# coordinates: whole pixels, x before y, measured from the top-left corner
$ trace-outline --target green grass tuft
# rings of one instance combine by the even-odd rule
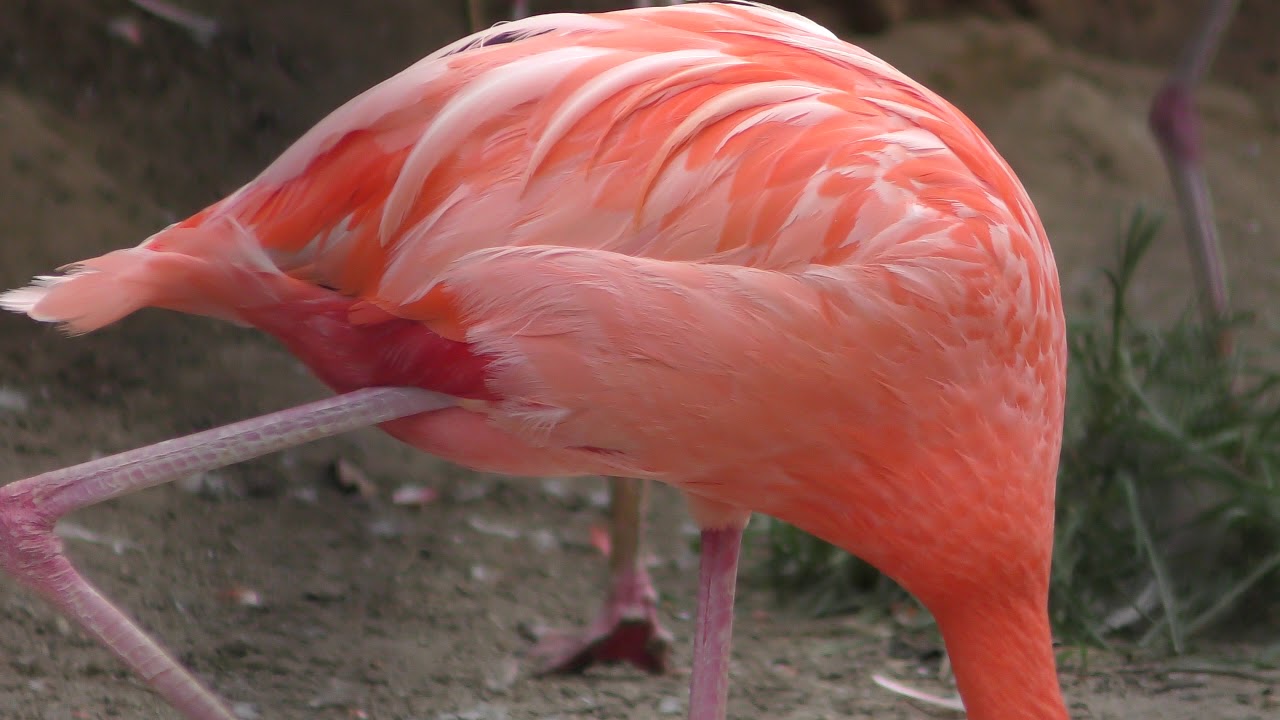
[[[1156,235],[1158,221],[1138,211],[1121,239],[1116,267],[1105,272],[1110,292],[1101,312],[1069,322],[1070,363],[1066,427],[1058,485],[1057,528],[1051,594],[1053,618],[1058,634],[1071,641],[1099,642],[1121,633],[1142,643],[1181,652],[1190,639],[1249,609],[1265,611],[1280,585],[1280,373],[1245,352],[1223,357],[1215,350],[1221,327],[1207,327],[1189,313],[1166,327],[1153,327],[1131,314],[1127,299],[1136,271]],[[759,531],[770,551],[763,573],[782,601],[801,603],[815,614],[878,606],[903,597],[902,591],[863,562],[782,522],[766,520]]]

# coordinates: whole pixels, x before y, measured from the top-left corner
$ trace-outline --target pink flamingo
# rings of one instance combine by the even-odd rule
[[[735,579],[743,527],[753,511],[781,518],[869,560],[917,596],[935,614],[966,709],[974,720],[1065,717],[1046,612],[1055,486],[1065,389],[1065,330],[1056,268],[1045,232],[1021,183],[980,131],[954,107],[877,58],[799,16],[753,3],[735,2],[529,18],[459,40],[352,100],[314,127],[248,185],[130,249],[86,260],[0,297],[0,305],[77,333],[93,331],[148,305],[251,325],[275,336],[341,396],[0,487],[0,566],[85,627],[190,719],[231,719],[226,706],[73,569],[52,532],[56,519],[84,505],[370,423],[427,452],[476,469],[525,475],[602,475],[659,480],[682,490],[703,534],[689,718],[722,720],[726,715]]]

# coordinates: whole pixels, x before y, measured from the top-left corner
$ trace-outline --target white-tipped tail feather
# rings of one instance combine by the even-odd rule
[[[107,286],[112,282],[107,278],[88,278],[96,272],[73,266],[66,268],[68,274],[60,276],[36,276],[30,285],[0,294],[0,309],[26,314],[36,321],[58,323],[61,330],[72,335],[83,334],[114,321],[142,307],[125,294],[114,292]],[[77,299],[68,302],[68,288]],[[75,284],[69,288],[68,283]]]
[[[26,314],[36,320],[47,321],[51,319],[40,316],[35,310],[36,305],[43,299],[48,292],[50,287],[65,279],[63,276],[37,276],[29,286],[0,293],[0,309],[18,313]]]
[[[37,321],[57,323],[60,329],[72,335],[83,334],[111,323],[157,300],[155,293],[147,291],[156,283],[138,282],[139,275],[145,275],[145,259],[130,256],[145,251],[125,249],[63,268],[66,274],[61,276],[38,276],[28,286],[0,294],[0,308],[25,314]]]
[[[115,251],[61,268],[63,276],[37,276],[30,285],[0,294],[0,309],[23,313],[37,321],[57,323],[68,334],[84,334],[112,323],[144,307],[157,307],[241,322],[237,309],[274,300],[272,281],[263,282],[263,275],[283,279],[251,234],[230,218],[219,218],[196,227],[170,226],[136,248]]]

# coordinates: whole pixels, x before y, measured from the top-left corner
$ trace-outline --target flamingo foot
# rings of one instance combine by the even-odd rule
[[[553,629],[545,631],[530,653],[537,663],[538,675],[579,673],[597,664],[628,663],[652,674],[661,674],[667,671],[673,637],[659,622],[657,610],[657,594],[645,569],[627,569],[614,574],[611,591],[594,621],[582,629]]]

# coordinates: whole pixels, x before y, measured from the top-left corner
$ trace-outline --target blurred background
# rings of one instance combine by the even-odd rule
[[[89,575],[224,694],[272,717],[385,718],[666,717],[683,713],[685,675],[652,678],[626,668],[594,670],[588,678],[529,679],[520,663],[532,626],[581,623],[593,609],[606,566],[590,537],[603,521],[604,485],[596,480],[511,480],[474,476],[417,455],[374,432],[362,432],[113,502],[72,518],[69,550]],[[172,0],[189,18],[125,0],[3,0],[0,17],[0,287],[12,287],[66,262],[133,243],[240,187],[318,119],[354,95],[470,30],[464,0]],[[1164,164],[1146,123],[1147,106],[1201,15],[1200,0],[809,0],[782,3],[870,50],[955,103],[983,129],[1025,182],[1054,243],[1072,321],[1087,324],[1111,298],[1105,274],[1138,207],[1165,217],[1127,290],[1128,311],[1156,328],[1178,328],[1194,305],[1192,279]],[[104,332],[72,340],[13,314],[0,319],[0,482],[295,404],[326,392],[268,338],[211,321],[146,311]],[[1209,597],[1197,596],[1195,573],[1180,578],[1193,620],[1242,587],[1180,656],[1160,645],[1170,615],[1141,597],[1151,589],[1141,568],[1071,594],[1097,602],[1072,609],[1056,587],[1066,688],[1076,718],[1259,718],[1277,711],[1280,609],[1263,587],[1278,546],[1265,524],[1280,517],[1280,492],[1269,478],[1272,408],[1255,392],[1227,425],[1254,444],[1220,450],[1253,483],[1221,505],[1199,503],[1248,519],[1194,561],[1236,568]],[[927,717],[922,711],[871,684],[877,671],[948,693],[940,645],[916,607],[861,570],[757,521],[741,597],[732,711],[741,718]],[[1280,2],[1245,0],[1198,99],[1204,119],[1206,159],[1236,308],[1256,314],[1242,343],[1271,368],[1280,233]],[[107,655],[34,598],[0,579],[0,715],[14,718],[169,717],[169,711]],[[652,566],[679,666],[688,662],[695,560],[684,509],[673,494],[658,488],[651,516]],[[1136,420],[1132,436],[1078,427],[1076,440],[1110,437],[1112,460],[1171,456]],[[1186,544],[1186,504],[1154,504],[1154,528],[1173,553]],[[1073,549],[1086,559],[1134,555],[1130,516],[1115,531]],[[530,3],[534,12],[617,9],[621,2]],[[391,491],[406,485],[438,493],[420,506],[391,504]],[[1160,398],[1220,380],[1183,374]],[[1072,467],[1095,481],[1116,469],[1093,458]],[[1175,403],[1193,432],[1207,432],[1197,408]],[[508,3],[489,0],[485,25],[506,18]],[[1132,597],[1137,619],[1116,618],[1117,598]],[[1092,583],[1100,573],[1078,556],[1071,561]],[[1160,483],[1178,479],[1185,466],[1164,468]],[[1082,483],[1101,498],[1116,488]],[[1141,331],[1172,348],[1172,336]]]

